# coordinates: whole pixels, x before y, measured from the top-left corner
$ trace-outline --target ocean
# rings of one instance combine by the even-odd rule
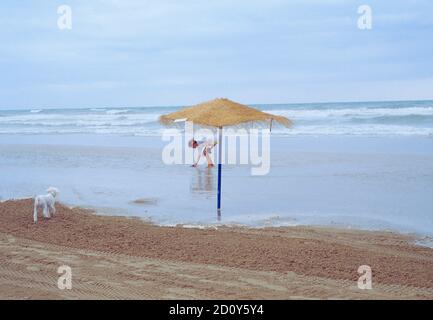
[[[223,224],[256,227],[294,225],[321,225],[379,230],[393,230],[433,237],[433,101],[406,101],[402,102],[380,102],[256,105],[260,109],[291,118],[295,122],[292,129],[273,127],[271,139],[271,171],[263,176],[251,176],[249,165],[223,165],[223,215],[219,221],[216,214],[216,169],[209,170],[203,166],[192,168],[187,165],[165,165],[161,158],[161,152],[166,143],[160,138],[163,128],[158,123],[158,116],[180,107],[56,108],[35,107],[16,110],[0,108],[0,200],[28,197],[43,193],[48,186],[60,188],[60,201],[72,206],[81,206],[95,209],[98,213],[139,217],[161,225],[183,224],[196,227]]]
[[[290,130],[276,127],[273,131],[273,135],[294,136],[299,135],[310,136],[333,135],[384,136],[433,136],[433,101],[401,101],[399,102],[372,102],[338,103],[282,104],[259,104],[253,106],[261,110],[288,117],[294,120],[294,127]],[[162,114],[177,110],[180,107],[163,107],[97,108],[93,107],[85,108],[33,108],[15,110],[4,108],[0,109],[0,134],[106,134],[140,136],[160,136],[163,129],[158,123],[158,117]]]

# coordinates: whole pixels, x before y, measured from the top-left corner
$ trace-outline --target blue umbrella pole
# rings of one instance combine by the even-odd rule
[[[218,147],[218,182],[217,201],[217,205],[218,221],[221,217],[221,183],[222,163],[222,127],[219,127],[218,132],[219,136]]]

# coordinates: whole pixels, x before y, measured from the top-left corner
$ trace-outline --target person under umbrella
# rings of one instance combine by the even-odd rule
[[[242,125],[256,122],[269,123],[270,130],[274,121],[286,127],[291,127],[292,121],[285,117],[264,112],[259,110],[230,100],[225,98],[219,98],[208,101],[167,114],[160,116],[159,121],[165,125],[170,125],[180,121],[189,121],[197,125],[205,127],[212,127],[218,129],[218,178],[217,207],[218,217],[220,217],[221,211],[221,205],[222,167],[222,142],[223,138],[222,133],[223,127],[228,127]],[[198,146],[191,140],[191,147]],[[202,151],[198,154],[201,158]],[[206,154],[209,154],[207,149]]]
[[[188,144],[189,146],[190,147],[194,149],[198,148],[198,156],[197,161],[191,166],[195,167],[197,166],[200,160],[202,155],[206,157],[208,165],[208,169],[214,167],[214,165],[210,156],[211,153],[217,142],[207,139],[209,140],[204,140],[198,141],[194,139],[191,139]]]

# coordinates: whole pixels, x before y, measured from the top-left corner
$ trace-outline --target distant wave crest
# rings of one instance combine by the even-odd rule
[[[108,114],[120,114],[127,113],[130,111],[126,109],[112,109],[114,110],[109,110],[105,112]]]
[[[361,135],[366,136],[396,135],[406,136],[410,135],[433,136],[433,101],[424,101],[421,102],[353,103],[325,104],[281,105],[263,105],[257,107],[265,111],[279,115],[285,116],[293,120],[294,126],[290,129],[275,126],[272,131],[275,135]],[[51,109],[11,110],[1,111],[0,124],[0,134],[46,134],[79,133],[111,134],[130,135],[149,135],[153,136],[161,134],[164,128],[159,124],[158,119],[160,115],[178,109],[174,107],[138,107],[129,109],[123,108]]]

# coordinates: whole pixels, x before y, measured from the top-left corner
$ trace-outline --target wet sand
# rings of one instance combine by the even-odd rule
[[[412,245],[413,239],[408,236],[387,232],[372,232],[310,227],[291,227],[258,229],[222,227],[205,229],[194,229],[178,227],[160,227],[132,218],[99,216],[80,208],[70,208],[57,204],[57,215],[49,220],[42,219],[35,225],[32,220],[33,203],[31,199],[0,202],[0,298],[19,299],[92,299],[124,298],[129,299],[201,298],[266,299],[314,298],[327,299],[396,299],[400,298],[433,299],[433,249]],[[65,264],[72,268],[73,278],[73,290],[58,290],[57,285],[57,268]],[[361,290],[357,288],[358,270],[359,265],[370,265],[373,273],[373,290]]]

